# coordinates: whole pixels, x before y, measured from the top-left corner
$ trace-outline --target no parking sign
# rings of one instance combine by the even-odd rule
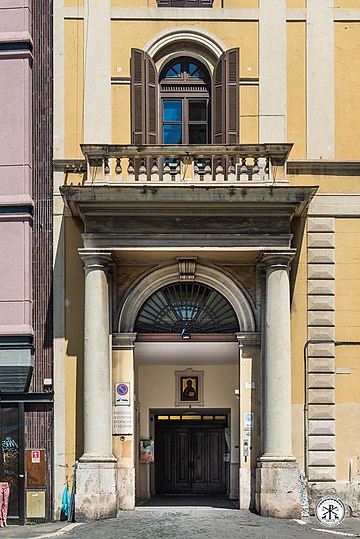
[[[115,384],[115,405],[118,406],[130,406],[130,383],[128,382],[118,382],[116,383]]]

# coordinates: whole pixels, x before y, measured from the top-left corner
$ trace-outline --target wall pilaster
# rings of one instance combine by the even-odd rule
[[[307,419],[308,433],[307,445],[308,477],[310,481],[335,481],[336,477],[335,444],[335,342],[309,344],[308,349],[308,415]],[[309,218],[307,235],[308,249],[308,340],[334,341],[335,337],[335,257],[334,218]]]

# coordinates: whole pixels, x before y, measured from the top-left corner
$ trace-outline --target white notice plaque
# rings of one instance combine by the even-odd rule
[[[133,435],[133,414],[132,407],[125,407],[113,406],[113,435]]]

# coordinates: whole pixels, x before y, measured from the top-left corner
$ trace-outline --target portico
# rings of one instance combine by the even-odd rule
[[[138,464],[139,438],[152,437],[149,413],[151,409],[173,410],[175,402],[175,369],[188,368],[204,372],[204,409],[229,409],[231,435],[228,495],[239,496],[241,507],[255,507],[263,515],[285,517],[300,515],[300,499],[296,487],[298,472],[291,439],[290,271],[296,272],[298,242],[301,235],[301,219],[314,192],[314,188],[216,186],[172,185],[154,188],[150,185],[124,185],[120,186],[63,186],[62,194],[75,219],[81,217],[84,227],[83,246],[79,251],[85,270],[84,453],[80,461],[77,494],[77,511],[84,519],[114,516],[118,510],[133,508],[140,490],[151,496],[154,492],[151,467],[146,469]],[[235,312],[239,327],[232,337],[234,352],[221,352],[216,360],[204,359],[192,349],[190,356],[180,334],[148,337],[141,335],[142,347],[137,347],[136,321],[140,309],[150,296],[168,284],[183,281],[202,283],[221,294]],[[111,381],[130,381],[133,416],[133,434],[124,436],[111,435],[113,397]],[[151,371],[162,374],[163,395],[159,398],[145,390],[144,381]],[[245,458],[243,439],[248,431],[243,418],[245,411],[255,411],[255,429],[250,434],[249,457]],[[199,334],[196,339],[203,348],[222,337]],[[158,345],[157,360],[145,360],[144,350]],[[217,397],[210,391],[214,379],[219,380],[222,393]],[[161,360],[160,350],[168,345],[168,359]],[[183,350],[183,360],[173,352]],[[281,502],[286,495],[288,504]]]

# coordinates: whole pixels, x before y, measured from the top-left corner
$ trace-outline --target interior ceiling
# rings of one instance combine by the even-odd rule
[[[195,342],[191,341],[171,342],[141,342],[135,343],[135,360],[137,364],[160,365],[182,365],[190,367],[194,365],[237,364],[238,360],[239,347],[237,342]]]

